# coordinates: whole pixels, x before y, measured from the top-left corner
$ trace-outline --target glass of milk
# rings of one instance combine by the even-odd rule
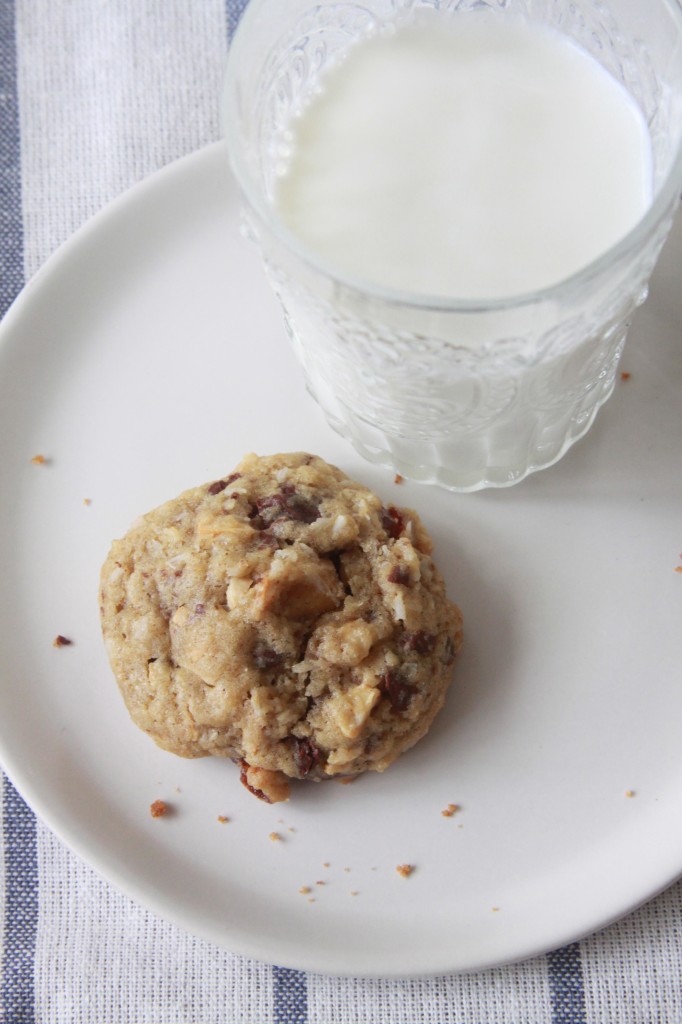
[[[392,466],[403,476],[460,491],[508,485],[556,462],[588,429],[611,392],[632,314],[646,296],[648,280],[669,230],[682,187],[682,7],[678,0],[535,0],[250,0],[230,51],[223,103],[224,124],[232,168],[245,198],[247,230],[259,246],[309,389],[333,427],[369,460]]]

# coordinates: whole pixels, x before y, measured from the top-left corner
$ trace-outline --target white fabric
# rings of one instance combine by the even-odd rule
[[[16,10],[26,277],[30,277],[50,253],[93,213],[140,179],[169,162],[219,138],[218,100],[227,46],[226,8],[222,0],[75,0],[18,0]]]

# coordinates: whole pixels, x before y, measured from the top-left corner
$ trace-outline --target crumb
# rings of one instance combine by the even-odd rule
[[[492,910],[492,912],[499,912],[500,908],[497,906],[495,906],[491,908]]]
[[[331,866],[330,862],[324,862],[322,866],[327,869]]]
[[[310,887],[306,885],[302,885],[298,890],[300,894],[308,895],[306,894],[308,894],[312,891]]]
[[[343,868],[344,872],[349,873],[351,872],[351,868],[349,867],[345,867]]]
[[[297,830],[293,827],[289,827],[288,830],[289,833],[295,833],[296,831]]]
[[[169,808],[167,804],[163,800],[157,799],[150,806],[150,813],[153,818],[158,818],[167,815]]]
[[[316,902],[315,898],[314,897],[310,897],[308,900],[308,903],[312,903]]]
[[[35,454],[31,459],[31,463],[34,465],[45,465],[48,463],[48,459],[42,454]]]
[[[326,884],[324,880],[317,880],[315,884],[318,886],[323,886]]]
[[[82,503],[86,506],[90,506],[92,503],[92,499],[90,498],[84,498]]]
[[[356,890],[350,890],[350,894],[351,896],[355,896],[359,895],[359,892]]]
[[[337,780],[343,785],[349,785],[356,781],[359,776],[343,776]]]
[[[630,789],[629,789],[625,791],[625,794],[626,798],[632,798],[636,795],[634,790]]]
[[[626,371],[622,371],[620,374],[620,378],[622,381],[626,381],[630,380],[631,376],[631,373]]]
[[[73,641],[65,636],[60,634],[55,637],[53,641],[53,646],[59,648],[61,647],[73,645]]]
[[[228,816],[222,815],[218,815],[217,817],[217,821],[222,824],[228,823],[230,822],[230,818]]]
[[[283,841],[281,836],[278,832],[274,831],[270,833],[269,834],[269,839],[274,842],[279,842]]]
[[[682,573],[682,566],[676,566],[674,571],[678,573]]]
[[[445,817],[452,817],[459,809],[459,805],[453,803],[449,803],[446,808],[441,811],[441,815]]]
[[[415,869],[414,865],[406,864],[400,864],[396,866],[396,870],[402,877],[407,878],[413,873]]]
[[[394,478],[394,482],[395,484],[399,484],[403,483],[404,478],[401,474],[397,473]]]

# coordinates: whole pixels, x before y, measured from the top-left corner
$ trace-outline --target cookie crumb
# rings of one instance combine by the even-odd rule
[[[269,832],[269,839],[274,842],[283,842],[281,834],[275,831]]]
[[[153,818],[159,818],[167,815],[169,811],[169,808],[165,801],[157,799],[150,806],[150,813]]]
[[[351,872],[351,868],[349,867],[344,867],[343,870],[345,873],[349,873]]]
[[[308,894],[312,891],[310,887],[306,885],[302,885],[299,889],[298,892],[301,894],[306,895]]]
[[[678,573],[682,573],[682,566],[676,566],[674,571]]]
[[[492,912],[499,912],[500,908],[501,907],[495,906],[491,908]]]
[[[312,904],[313,903],[317,902],[316,901],[314,897],[310,897],[307,902]]]
[[[396,870],[402,877],[406,878],[410,876],[415,870],[415,866],[410,864],[400,864],[396,866]]]
[[[453,803],[449,803],[446,808],[441,811],[441,815],[445,817],[453,817],[455,813],[459,810],[459,805]]]
[[[86,506],[90,506],[92,503],[92,499],[90,498],[84,498],[82,503]]]
[[[73,641],[69,638],[63,635],[58,634],[53,641],[53,646],[59,648],[73,645]]]
[[[355,896],[359,895],[359,891],[357,890],[350,890],[350,894],[351,896]]]
[[[404,478],[401,474],[397,473],[394,478],[394,482],[395,484],[399,484],[403,483]]]
[[[632,376],[630,372],[626,371],[622,371],[620,374],[620,378],[622,381],[626,381],[630,380],[631,376]]]
[[[634,790],[630,789],[629,789],[625,791],[625,794],[626,798],[633,798],[636,794]]]
[[[222,815],[218,815],[217,817],[217,821],[222,824],[228,823],[230,822],[230,818],[228,816]]]
[[[318,886],[323,886],[326,884],[324,880],[317,880],[315,884]]]
[[[45,455],[41,454],[35,454],[31,459],[31,463],[34,465],[48,465],[48,460]]]
[[[331,866],[330,862],[324,862],[322,866],[327,869],[331,867]]]

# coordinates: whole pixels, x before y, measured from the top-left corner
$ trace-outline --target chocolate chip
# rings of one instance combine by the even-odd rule
[[[398,563],[390,571],[387,578],[389,582],[404,585],[410,585],[411,579],[409,571],[407,567]]]
[[[415,652],[419,654],[427,654],[432,652],[435,646],[437,637],[433,634],[427,632],[423,630],[412,632],[405,632],[400,639],[400,646],[406,652]]]
[[[260,515],[256,505],[250,505],[248,513],[248,517],[254,530],[262,531],[266,529],[266,524]]]
[[[308,738],[299,738],[293,737],[293,743],[295,764],[300,778],[305,778],[310,772],[319,762],[320,754],[318,749],[314,743]]]
[[[381,676],[380,688],[388,698],[394,711],[402,712],[406,711],[412,699],[415,689],[413,686],[408,683],[400,672],[391,668],[387,668]]]
[[[319,505],[295,491],[291,485],[286,485],[278,492],[257,500],[256,505],[256,511],[268,526],[279,519],[287,519],[309,524],[318,519],[320,514]]]
[[[398,509],[393,506],[386,508],[382,508],[381,515],[381,519],[382,527],[391,538],[396,539],[401,535],[404,529],[404,520],[402,515]]]
[[[277,651],[264,641],[258,638],[254,644],[252,649],[251,656],[253,663],[258,669],[267,670],[274,668],[282,664],[285,659],[284,655]]]

